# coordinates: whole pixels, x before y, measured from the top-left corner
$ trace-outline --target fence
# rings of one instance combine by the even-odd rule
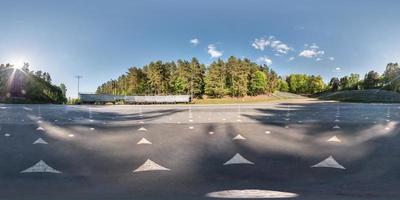
[[[125,103],[132,104],[154,104],[175,103],[187,103],[191,102],[191,98],[190,95],[178,95],[156,96],[130,96],[108,95],[86,94],[79,94],[80,100],[81,103],[86,104],[93,104],[98,103],[102,104],[107,103],[115,103],[121,101]]]

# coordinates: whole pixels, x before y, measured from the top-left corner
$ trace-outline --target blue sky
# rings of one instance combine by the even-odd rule
[[[69,96],[76,97],[77,89],[75,74],[83,75],[81,91],[94,92],[98,85],[127,71],[129,66],[142,66],[154,60],[168,61],[196,57],[202,62],[208,64],[219,57],[225,59],[232,55],[239,57],[246,57],[259,62],[272,62],[271,67],[281,75],[296,73],[318,74],[323,76],[326,81],[333,76],[359,73],[363,76],[369,70],[383,71],[387,63],[400,61],[400,5],[399,1],[334,0],[330,1],[310,0],[244,0],[240,1],[228,0],[206,0],[196,1],[180,0],[106,1],[94,0],[36,1],[2,0],[0,4],[0,63],[12,62],[17,63],[28,61],[34,70],[50,71],[55,84],[66,83]],[[198,43],[191,43],[192,39],[197,39]]]

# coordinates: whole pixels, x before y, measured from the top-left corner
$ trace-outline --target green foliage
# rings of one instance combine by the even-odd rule
[[[52,85],[51,82],[50,74],[46,72],[39,71],[35,72],[33,71],[29,71],[29,64],[26,62],[21,70],[13,68],[13,66],[9,64],[3,65],[5,64],[0,64],[0,101],[14,103],[12,102],[21,103],[65,103],[66,101],[64,90],[66,91],[65,85],[61,88],[57,86]]]
[[[280,78],[277,80],[277,90],[283,92],[287,92],[289,91],[289,87],[288,83],[284,80]]]
[[[299,94],[312,94],[323,91],[325,87],[325,84],[321,76],[308,75],[304,74],[290,74],[286,79],[287,85],[288,83],[289,92]]]
[[[251,80],[249,86],[249,94],[253,96],[260,95],[260,94],[264,94],[266,89],[266,76],[264,72],[260,71],[256,71],[254,75],[250,80]]]
[[[379,85],[381,81],[380,77],[378,72],[373,71],[369,71],[365,76],[363,84],[364,89],[373,89],[379,87]]]

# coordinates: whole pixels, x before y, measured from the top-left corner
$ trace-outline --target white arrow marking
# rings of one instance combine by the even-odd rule
[[[143,164],[133,171],[135,174],[135,172],[150,171],[154,171],[167,170],[167,171],[171,169],[169,169],[164,167],[156,163],[149,159],[147,159],[144,164]]]
[[[145,138],[143,138],[136,144],[153,144]]]
[[[295,193],[277,191],[267,190],[249,189],[246,189],[242,190],[227,190],[219,191],[208,193],[204,196],[214,198],[233,199],[264,199],[293,198],[299,196],[299,195]]]
[[[342,165],[341,165],[331,156],[329,156],[329,157],[317,164],[310,167],[319,167],[330,168],[345,169]]]
[[[41,127],[39,127],[35,130],[40,131],[44,131],[45,129]]]
[[[339,129],[341,128],[337,125],[336,125],[332,128],[335,129]]]
[[[37,140],[32,143],[34,144],[49,144],[41,138],[38,138]]]
[[[25,170],[24,170],[19,173],[36,173],[40,172],[47,173],[63,173],[57,170],[56,170],[48,165],[42,160],[39,161],[39,162]]]
[[[139,131],[146,131],[148,130],[143,127],[142,127],[137,130]]]
[[[232,139],[235,140],[246,140],[246,138],[239,134],[237,135]]]
[[[341,143],[341,140],[336,136],[334,136],[327,140],[328,142],[332,142]]]
[[[231,159],[224,163],[224,165],[240,164],[250,164],[254,165],[254,163],[246,159],[238,153],[236,153]]]

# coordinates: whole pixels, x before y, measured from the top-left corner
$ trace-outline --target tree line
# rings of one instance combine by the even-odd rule
[[[33,103],[65,103],[67,99],[66,98],[66,88],[64,84],[57,86],[51,84],[51,77],[48,72],[36,71],[31,71],[29,68],[29,64],[25,63],[23,67],[20,69],[15,68],[12,64],[0,64],[0,101],[5,102]]]
[[[364,78],[362,80],[359,74],[355,74],[353,73],[347,76],[344,76],[340,78],[336,77],[331,78],[330,83],[329,81],[328,87],[331,91],[344,90],[351,90],[374,89],[380,89],[389,90],[397,92],[400,92],[400,67],[398,63],[388,63],[385,70],[381,75],[377,71],[372,70],[365,74]]]
[[[272,93],[277,90],[284,91],[289,91],[295,93],[312,93],[322,91],[325,86],[321,76],[296,75],[292,75],[287,78],[281,77],[273,70],[266,65],[260,65],[246,58],[240,59],[232,56],[226,61],[219,59],[213,62],[207,67],[199,62],[197,58],[193,58],[189,61],[185,60],[180,60],[170,62],[154,61],[142,67],[133,67],[129,68],[127,73],[120,76],[117,79],[108,81],[97,88],[96,93],[101,94],[126,95],[155,95],[178,94],[190,94],[197,98],[201,98],[204,94],[212,98],[219,98],[227,96],[234,97],[242,97],[248,95],[252,96]]]
[[[242,59],[231,56],[225,61],[221,59],[215,60],[208,66],[200,63],[197,58],[193,58],[189,61],[185,60],[180,60],[170,62],[154,61],[142,67],[130,67],[127,72],[116,79],[108,81],[97,88],[96,93],[101,94],[126,95],[156,95],[179,94],[190,94],[197,98],[201,98],[205,95],[212,98],[221,98],[227,96],[234,97],[253,96],[272,93],[275,91],[280,91],[306,95],[329,91],[371,89],[378,88],[396,91],[400,91],[400,68],[398,63],[389,63],[382,75],[375,71],[369,71],[363,78],[358,74],[353,73],[349,75],[341,77],[334,77],[326,84],[321,76],[317,75],[297,74],[291,74],[287,76],[279,76],[275,71],[265,64],[260,65],[246,58]]]

